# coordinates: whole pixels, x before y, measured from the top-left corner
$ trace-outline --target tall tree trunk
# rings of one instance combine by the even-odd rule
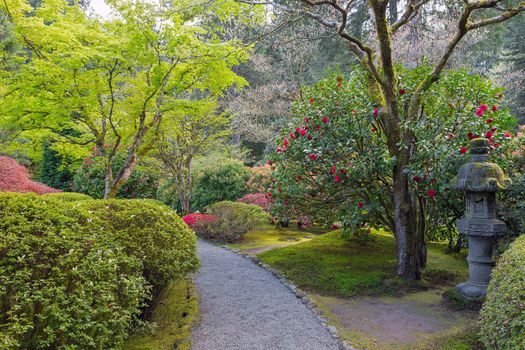
[[[405,172],[405,164],[398,163],[393,170],[393,195],[394,213],[395,229],[397,244],[397,258],[398,262],[397,271],[398,275],[410,280],[416,280],[420,279],[421,260],[421,256],[420,252],[421,246],[419,242],[416,225],[416,220],[414,207],[410,197],[407,176]]]

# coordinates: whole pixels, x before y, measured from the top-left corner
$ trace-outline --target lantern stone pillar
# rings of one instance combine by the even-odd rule
[[[461,167],[456,178],[451,181],[454,189],[466,192],[466,207],[465,216],[457,221],[458,231],[468,236],[469,251],[467,260],[469,265],[469,280],[456,286],[456,288],[466,299],[470,300],[486,296],[486,287],[490,280],[491,271],[494,266],[492,255],[494,239],[506,232],[506,224],[496,218],[496,192],[506,190],[510,185],[511,181],[504,174],[501,168],[496,164],[488,162],[490,146],[488,139],[482,138],[471,139],[470,161]]]

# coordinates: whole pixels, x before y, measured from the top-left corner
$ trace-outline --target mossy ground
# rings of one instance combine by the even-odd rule
[[[276,225],[266,224],[262,224],[242,237],[242,241],[229,245],[230,247],[238,249],[246,253],[252,253],[256,254],[262,251],[274,248],[284,247],[306,241],[311,239],[322,233],[325,233],[329,230],[318,227],[310,227],[304,230],[301,230],[293,226],[289,228],[277,228]]]
[[[333,231],[308,241],[282,248],[270,250],[257,255],[261,260],[277,268],[287,277],[303,289],[325,295],[347,297],[351,297],[359,295],[393,295],[412,290],[424,289],[428,286],[434,287],[452,284],[466,278],[467,264],[465,259],[461,257],[445,254],[446,245],[434,243],[428,245],[428,266],[423,274],[423,281],[416,283],[408,283],[396,276],[396,242],[393,236],[385,232],[374,231],[372,235],[373,241],[363,246],[354,241],[346,241],[342,239],[340,231]]]
[[[339,328],[342,337],[359,348],[376,349],[443,349],[452,350],[477,349],[476,332],[470,325],[476,323],[477,312],[455,310],[445,303],[441,295],[446,289],[467,278],[467,264],[465,254],[446,254],[446,244],[428,243],[428,262],[421,282],[409,283],[396,276],[396,240],[390,233],[372,230],[372,239],[366,246],[354,241],[342,240],[340,231],[334,231],[300,243],[263,252],[257,257],[279,270],[298,286],[309,293],[330,323]],[[260,244],[265,240],[259,237]],[[265,234],[259,231],[258,236]]]
[[[190,350],[191,346],[191,329],[193,325],[197,320],[199,316],[199,306],[197,292],[192,280],[189,278],[185,278],[170,284],[163,293],[152,315],[151,322],[156,324],[152,331],[145,334],[139,333],[131,336],[123,347],[124,350]]]

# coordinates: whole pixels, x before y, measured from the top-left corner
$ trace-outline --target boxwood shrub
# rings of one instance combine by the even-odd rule
[[[0,343],[4,349],[118,349],[133,326],[140,322],[141,313],[152,300],[152,294],[166,285],[170,278],[176,278],[194,269],[198,265],[194,235],[169,208],[149,201],[137,201],[115,200],[111,201],[93,200],[70,202],[51,197],[0,192],[0,304]]]
[[[480,313],[480,318],[481,328],[480,337],[482,341],[488,349],[525,349],[525,236],[520,236],[501,257],[492,274],[492,279],[488,288],[486,301]]]
[[[74,202],[84,200],[89,200],[93,198],[88,195],[74,192],[60,192],[58,193],[51,193],[42,195],[42,197],[50,199],[53,199],[66,202]]]

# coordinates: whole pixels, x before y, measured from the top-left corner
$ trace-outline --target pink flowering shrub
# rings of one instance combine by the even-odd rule
[[[239,202],[256,205],[262,208],[266,211],[269,211],[269,203],[267,198],[265,194],[263,193],[250,193],[252,194],[247,194],[237,200]]]
[[[211,222],[216,221],[217,217],[213,215],[196,213],[192,213],[187,215],[182,218],[185,223],[189,226],[193,228],[193,226],[199,223],[204,222]]]
[[[13,192],[24,193],[33,192],[39,194],[63,192],[62,191],[31,180],[27,169],[23,166],[19,164],[16,160],[6,156],[0,156],[0,192]]]

